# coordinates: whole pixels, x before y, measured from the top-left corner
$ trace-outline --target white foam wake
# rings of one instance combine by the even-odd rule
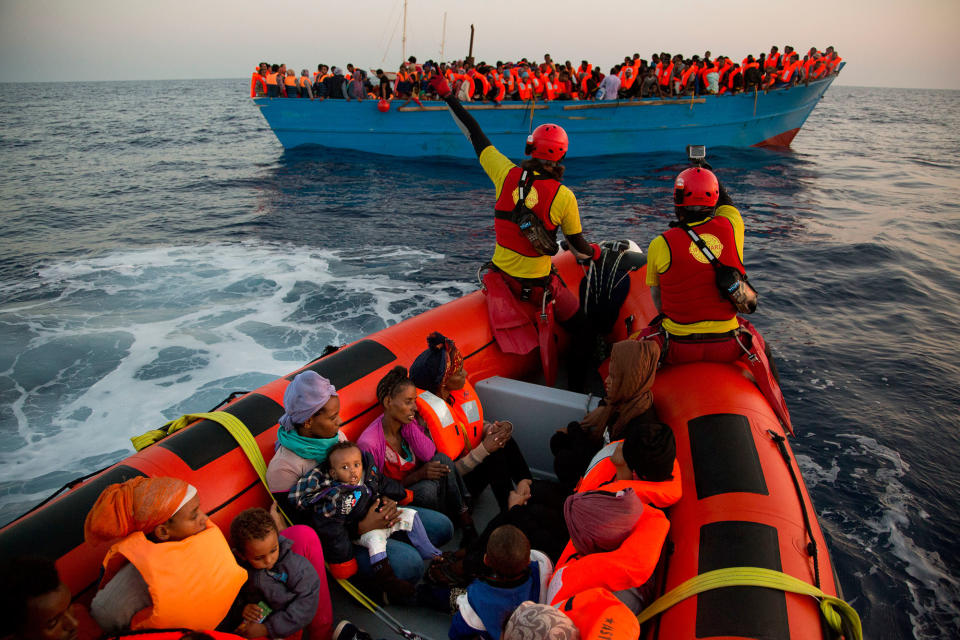
[[[463,282],[417,282],[416,274],[444,257],[440,254],[397,247],[378,249],[375,256],[356,251],[310,250],[288,246],[247,243],[161,248],[110,253],[101,257],[46,265],[31,283],[0,283],[0,320],[17,340],[0,361],[0,392],[9,410],[0,414],[0,482],[6,486],[0,504],[45,493],[31,480],[53,471],[86,472],[91,459],[102,465],[106,451],[118,459],[130,451],[129,438],[187,411],[206,411],[233,390],[249,390],[292,370],[320,354],[325,344],[343,344],[457,297],[475,288]]]

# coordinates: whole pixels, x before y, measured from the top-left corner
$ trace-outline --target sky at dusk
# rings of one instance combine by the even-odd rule
[[[479,61],[539,59],[548,51],[556,61],[588,59],[606,69],[636,51],[648,59],[653,52],[726,54],[737,60],[769,49],[771,44],[794,46],[799,51],[833,45],[848,63],[838,82],[845,85],[960,89],[960,0],[723,0],[612,1],[408,0],[406,54],[429,59],[457,59],[467,54],[471,24],[475,25],[474,56]],[[395,70],[402,58],[402,0],[274,0],[266,3],[249,0],[0,0],[0,82],[217,78],[246,78],[258,61],[283,62],[296,69],[315,69],[319,62],[343,67],[348,61],[366,68]]]

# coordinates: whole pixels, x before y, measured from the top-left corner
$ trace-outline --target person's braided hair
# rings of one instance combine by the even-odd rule
[[[413,382],[408,376],[407,369],[399,365],[389,371],[379,382],[376,389],[377,402],[382,406],[385,400],[396,396],[403,387],[410,386],[414,386]]]

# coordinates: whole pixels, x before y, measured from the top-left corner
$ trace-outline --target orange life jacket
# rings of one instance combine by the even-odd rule
[[[572,542],[568,543],[558,562],[547,591],[547,602],[554,605],[593,587],[603,587],[613,592],[642,586],[652,576],[670,525],[665,513],[654,507],[645,504],[642,512],[632,531],[617,550],[580,555],[574,547]]]
[[[278,84],[277,80],[278,72],[269,71],[266,76],[266,85],[276,85]]]
[[[546,100],[555,100],[557,93],[557,88],[555,84],[548,78],[544,80],[544,95]]]
[[[483,435],[483,416],[482,407],[472,386],[467,381],[463,389],[451,392],[452,403],[447,402],[429,391],[418,390],[416,402],[417,409],[423,419],[438,450],[455,460],[481,442]]]
[[[699,64],[694,62],[686,69],[682,72],[681,77],[681,88],[684,89],[688,86],[688,83],[691,76],[695,78],[697,77],[697,73],[699,69]]]
[[[494,71],[490,74],[491,76],[493,86],[498,90],[494,99],[499,102],[503,100],[505,96],[506,92],[506,87],[500,74]]]
[[[518,84],[517,84],[519,95],[521,100],[526,101],[530,100],[532,98],[533,94],[532,88],[533,86],[529,79],[518,78]]]
[[[577,485],[575,491],[582,492],[599,489],[615,492],[627,488],[632,488],[638,497],[645,503],[661,508],[669,507],[679,501],[682,496],[682,481],[678,460],[674,460],[670,479],[658,482],[639,480],[616,480],[617,470],[611,459],[616,447],[621,441],[614,441],[604,447],[595,457],[596,462],[589,467]]]
[[[486,97],[490,90],[490,83],[486,77],[478,72],[474,71],[473,73],[474,85],[475,90],[476,88],[476,82],[479,81],[481,85],[482,96]]]
[[[152,601],[152,606],[137,612],[131,622],[131,629],[157,629],[179,627],[195,629],[214,629],[227,614],[236,596],[247,579],[247,572],[238,565],[228,544],[220,530],[212,521],[208,521],[206,529],[183,540],[158,543],[150,542],[142,532],[133,533],[111,547],[104,560],[105,575],[104,584],[122,567],[124,558],[134,565],[148,586]]]
[[[509,71],[505,71],[503,76],[503,80],[506,86],[506,92],[512,95],[512,94],[516,92],[516,78],[513,73]]]
[[[535,74],[531,74],[529,80],[532,86],[532,92],[534,96],[538,97],[542,97],[544,93],[545,88],[544,83],[539,76]]]
[[[579,631],[582,640],[634,640],[639,637],[640,627],[636,615],[611,592],[601,587],[594,587],[570,597],[556,605],[559,610],[570,618]]]
[[[737,77],[741,75],[743,70],[739,67],[730,71],[727,80],[726,86],[725,88],[729,91],[733,91],[735,83]]]
[[[765,68],[776,68],[778,65],[780,57],[780,52],[767,57],[765,63]]]
[[[799,63],[795,61],[791,62],[785,62],[784,66],[780,74],[779,80],[782,82],[790,82],[793,75],[799,65]]]
[[[578,67],[576,71],[578,76],[582,78],[586,76],[590,76],[592,72],[592,64],[588,63],[585,70],[582,64]]]
[[[310,79],[308,76],[300,76],[300,80],[299,85],[301,89],[305,87],[309,84],[311,84]]]
[[[284,84],[288,87],[297,87],[297,81],[295,76],[287,75],[284,79]]]
[[[658,83],[662,86],[669,86],[674,67],[672,60],[667,66],[658,65]]]
[[[256,88],[258,84],[262,87],[262,93],[266,94],[267,89],[265,79],[258,70],[253,73],[251,81],[251,87],[250,96],[251,98],[256,97],[257,93]]]

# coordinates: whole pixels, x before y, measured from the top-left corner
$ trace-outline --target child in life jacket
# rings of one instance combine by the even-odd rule
[[[202,511],[197,489],[180,479],[165,477],[135,477],[123,483],[109,485],[101,494],[85,519],[84,532],[88,545],[112,543],[103,562],[104,574],[100,589],[91,603],[91,616],[107,634],[130,629],[156,629],[169,628],[214,629],[226,616],[247,577],[246,571],[239,567],[221,531]]]
[[[504,624],[517,607],[524,602],[545,603],[547,583],[553,568],[551,562],[543,553],[531,549],[529,541],[520,529],[511,525],[504,525],[493,531],[487,543],[484,561],[486,572],[484,576],[472,582],[463,594],[456,598],[457,612],[452,622],[448,635],[451,640],[481,637],[487,640],[500,640]]]
[[[442,552],[432,544],[416,511],[408,508],[396,508],[397,517],[390,527],[361,531],[360,526],[370,510],[380,511],[386,507],[393,508],[398,502],[409,503],[410,496],[400,483],[383,475],[374,463],[372,455],[363,451],[353,442],[342,442],[330,447],[326,461],[299,480],[290,491],[289,500],[299,509],[312,512],[312,523],[321,540],[327,560],[330,564],[346,562],[353,558],[353,541],[367,548],[375,577],[389,599],[408,599],[414,595],[414,587],[411,583],[396,577],[387,557],[387,539],[395,533],[403,531],[424,560],[440,557]]]
[[[243,622],[235,632],[247,638],[285,638],[309,625],[317,613],[321,583],[317,571],[307,559],[292,550],[293,542],[288,538],[279,536],[277,527],[269,513],[263,508],[249,508],[236,516],[230,526],[230,535],[233,551],[248,572],[248,579],[240,593],[238,604],[244,605],[242,611]]]

